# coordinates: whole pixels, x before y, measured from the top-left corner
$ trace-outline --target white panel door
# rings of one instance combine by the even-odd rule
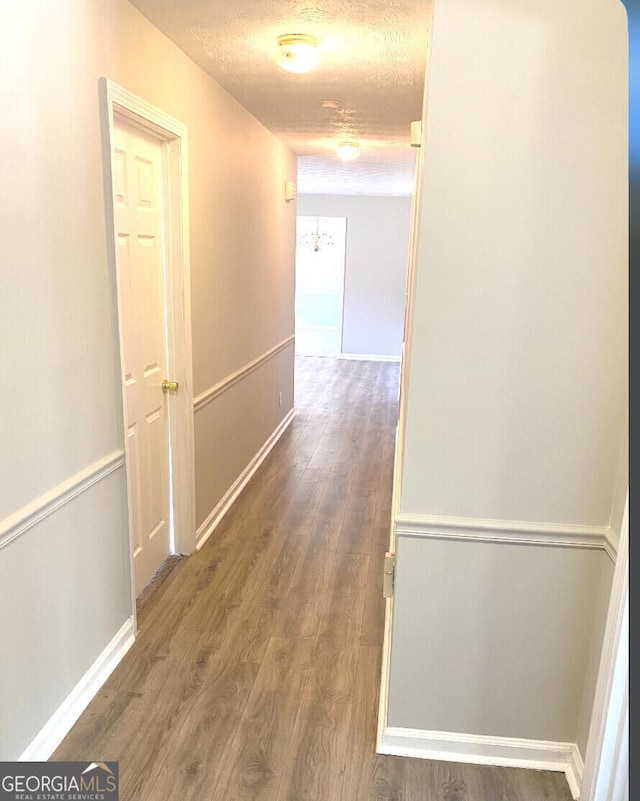
[[[342,319],[346,242],[346,217],[316,217],[298,216],[297,221],[295,311],[295,353],[301,355],[338,357],[342,349]]]
[[[166,321],[163,168],[161,144],[150,135],[116,119],[114,130],[113,178],[117,252],[122,321],[128,477],[133,529],[132,535],[136,596],[140,593],[167,557],[170,548],[169,441],[168,406],[170,396],[162,392],[162,382],[167,376],[167,326]]]

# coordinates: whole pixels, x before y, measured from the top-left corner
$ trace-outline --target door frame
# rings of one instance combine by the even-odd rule
[[[109,270],[115,285],[117,323],[119,342],[119,379],[122,402],[122,429],[126,464],[129,549],[133,611],[135,621],[136,596],[133,557],[133,524],[131,503],[130,460],[125,419],[126,402],[123,369],[124,362],[123,293],[116,252],[116,232],[113,173],[114,126],[118,119],[151,134],[160,141],[163,163],[163,185],[165,213],[164,242],[166,263],[165,276],[167,307],[167,358],[169,378],[180,381],[179,392],[171,396],[169,406],[169,450],[170,554],[190,554],[196,548],[195,480],[189,241],[188,178],[188,131],[187,126],[104,76],[99,81],[102,132]]]
[[[338,348],[335,358],[341,358],[343,354],[344,314],[344,299],[345,293],[346,271],[347,242],[348,228],[348,219],[346,215],[322,215],[296,214],[296,237],[295,272],[297,270],[298,230],[297,219],[302,218],[315,219],[319,222],[323,220],[344,220],[344,238],[341,244],[342,251],[341,268],[342,272],[340,284],[340,292],[338,296],[339,311],[338,316],[339,321],[338,330],[339,339]],[[294,285],[294,305],[295,305],[297,289]],[[294,329],[295,331],[296,320],[294,314]]]
[[[418,149],[414,171],[414,191],[411,202],[410,219],[410,233],[408,249],[408,265],[405,290],[405,303],[402,346],[400,362],[400,379],[392,487],[391,519],[389,533],[389,554],[397,555],[398,539],[396,520],[400,512],[401,500],[402,473],[404,463],[405,425],[407,413],[407,399],[411,360],[411,347],[413,340],[414,314],[414,302],[416,287],[416,268],[419,240],[419,224],[423,191],[425,131],[424,121],[422,122],[420,143]],[[383,753],[383,737],[387,727],[391,666],[391,651],[393,636],[394,604],[394,591],[390,597],[385,598],[385,609],[376,741],[376,753]],[[429,71],[427,63],[424,104],[425,110]]]

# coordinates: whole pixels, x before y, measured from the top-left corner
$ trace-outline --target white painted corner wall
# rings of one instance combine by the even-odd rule
[[[339,216],[347,218],[347,238],[343,313],[342,358],[359,360],[398,361],[401,357],[407,274],[411,197],[300,194],[297,199],[299,216]]]
[[[620,542],[607,617],[603,646],[601,650],[599,667],[585,755],[584,781],[581,790],[581,801],[628,801],[629,795],[629,494],[627,486],[624,509],[620,529]]]
[[[425,112],[425,140],[412,330],[409,335],[413,368],[408,376],[407,419],[401,505],[402,513],[591,526],[609,525],[621,449],[624,443],[627,388],[628,207],[626,18],[619,0],[503,1],[452,0],[435,4],[429,88]]]
[[[626,416],[628,378],[627,85],[626,16],[618,0],[487,0],[436,0],[425,97],[423,145],[418,173],[417,215],[402,380],[398,451],[395,473],[392,545],[397,555],[395,597],[387,603],[378,749],[386,753],[565,770],[574,798],[579,794],[593,711],[627,475]]]

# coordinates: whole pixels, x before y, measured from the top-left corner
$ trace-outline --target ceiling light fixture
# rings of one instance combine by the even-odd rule
[[[320,53],[317,40],[314,36],[303,34],[289,34],[278,37],[278,62],[281,67],[293,73],[303,73],[308,72],[317,66],[320,61]]]
[[[338,143],[336,149],[336,153],[339,158],[344,161],[348,161],[356,159],[360,154],[360,146],[358,142],[348,141],[343,141]]]

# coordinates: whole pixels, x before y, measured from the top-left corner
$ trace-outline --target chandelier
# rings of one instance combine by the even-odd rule
[[[314,252],[318,252],[321,245],[331,247],[335,244],[330,234],[326,231],[320,230],[318,221],[316,221],[315,229],[305,232],[300,239],[300,243],[304,245],[310,245]]]

